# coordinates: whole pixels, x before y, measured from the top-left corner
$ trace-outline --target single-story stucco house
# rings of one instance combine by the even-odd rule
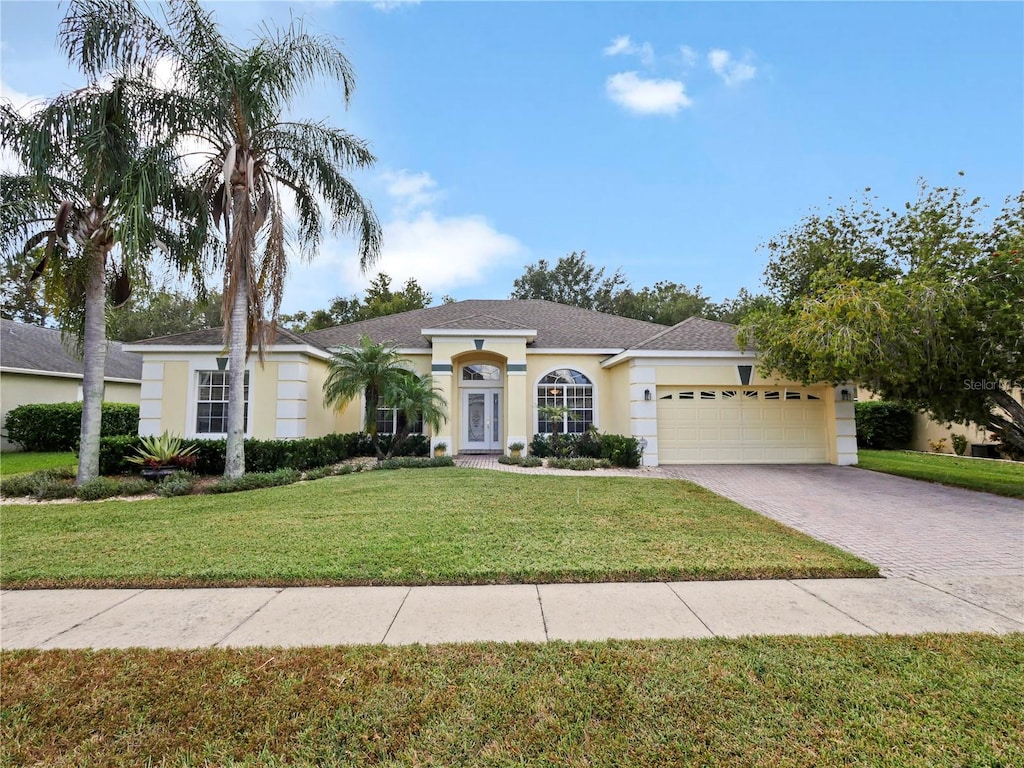
[[[297,438],[360,430],[363,404],[355,400],[339,413],[323,406],[322,390],[332,350],[357,344],[363,334],[377,342],[393,342],[417,372],[430,373],[448,404],[449,420],[430,442],[445,442],[450,452],[504,452],[512,442],[528,443],[535,433],[550,433],[553,428],[538,408],[549,404],[571,409],[559,431],[581,432],[592,425],[602,432],[636,436],[642,441],[644,465],[679,463],[855,463],[857,459],[852,391],[822,383],[809,386],[757,373],[755,352],[737,347],[735,326],[694,317],[670,327],[539,300],[467,300],[363,321],[304,334],[279,330],[261,365],[252,357],[247,366],[247,435],[257,438]],[[226,427],[227,359],[220,329],[155,338],[129,346],[143,357],[140,409],[140,434],[158,434],[165,430],[188,437],[220,437]],[[381,409],[377,429],[390,432],[394,414]]]
[[[70,402],[82,400],[83,362],[66,350],[59,330],[19,323],[5,319],[0,321],[0,425],[4,424],[8,411],[25,404]],[[105,368],[104,401],[139,404],[142,370],[142,357],[126,350],[120,342],[109,342]],[[0,449],[7,451],[20,448],[0,436]]]

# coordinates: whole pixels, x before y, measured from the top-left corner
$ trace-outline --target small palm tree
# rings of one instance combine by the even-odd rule
[[[397,410],[397,426],[385,458],[389,458],[409,435],[411,426],[420,420],[436,434],[447,419],[447,402],[434,385],[431,375],[422,375],[406,370],[404,374],[388,381],[382,397],[383,406]]]
[[[377,409],[385,392],[392,390],[409,371],[395,345],[386,343],[374,343],[368,336],[362,335],[358,346],[341,348],[333,354],[329,362],[329,371],[323,387],[325,406],[340,409],[359,396],[364,396],[364,430],[370,435],[376,450],[380,454],[377,437]]]
[[[242,371],[255,342],[259,355],[272,337],[282,297],[289,253],[310,257],[321,243],[324,225],[322,209],[325,204],[333,230],[357,234],[360,265],[365,270],[379,257],[381,230],[374,212],[345,174],[351,169],[367,168],[376,160],[363,141],[344,131],[310,120],[286,120],[283,114],[305,86],[326,79],[340,84],[346,106],[354,88],[353,70],[334,39],[308,34],[298,20],[285,29],[266,27],[251,48],[241,48],[226,40],[211,14],[195,0],[172,0],[162,18],[150,17],[133,0],[75,0],[65,23],[72,44],[66,46],[91,73],[113,65],[153,69],[160,61],[171,64],[179,134],[188,137],[202,160],[194,183],[205,193],[211,217],[223,236],[225,344],[229,346],[229,371]],[[243,376],[229,378],[226,476],[237,477],[244,472],[244,413]],[[297,215],[297,237],[293,243],[286,223],[285,204],[291,202]]]
[[[83,357],[83,407],[77,483],[83,483],[99,475],[99,440],[106,354],[106,315],[108,291],[115,306],[127,301],[133,279],[144,279],[151,256],[157,249],[182,270],[194,269],[206,234],[200,213],[203,200],[183,185],[173,153],[160,129],[167,106],[147,83],[120,73],[102,85],[96,84],[58,96],[26,118],[7,105],[0,105],[0,141],[20,160],[17,172],[0,174],[0,251],[5,255],[32,253],[37,262],[31,279],[44,279],[44,297],[65,334],[76,340]]]

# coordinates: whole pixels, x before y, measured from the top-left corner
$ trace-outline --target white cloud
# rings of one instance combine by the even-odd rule
[[[441,197],[437,190],[437,183],[428,172],[412,173],[403,169],[396,172],[386,171],[380,176],[386,185],[387,194],[393,199],[397,211],[403,214],[407,214],[435,203]]]
[[[441,295],[462,287],[486,283],[501,265],[521,258],[525,249],[518,239],[495,228],[484,216],[476,214],[444,215],[436,211],[436,203],[444,197],[430,173],[403,170],[382,173],[379,177],[391,206],[390,211],[382,216],[383,240],[380,258],[364,275],[360,271],[352,238],[327,238],[311,263],[295,269],[288,286],[284,312],[326,307],[334,296],[348,296],[367,287],[371,278],[382,271],[392,277],[392,286],[399,287],[412,277],[439,301]]]
[[[645,67],[651,67],[654,63],[654,50],[650,43],[645,42],[639,45],[633,43],[629,35],[625,35],[613,39],[611,43],[602,50],[605,56],[626,55],[633,55],[638,56]]]
[[[692,100],[685,94],[685,86],[681,81],[668,79],[649,79],[641,77],[634,70],[610,76],[606,82],[606,91],[610,99],[630,111],[639,114],[664,114],[675,115],[681,108],[692,106]]]
[[[419,4],[420,0],[377,0],[376,2],[372,2],[371,5],[374,9],[385,13],[389,13],[399,8],[406,7]]]
[[[682,60],[684,66],[691,67],[697,63],[699,57],[697,51],[689,45],[681,45],[679,49]]]
[[[45,97],[38,95],[29,95],[11,88],[6,82],[0,80],[0,98],[9,102],[22,116],[27,117],[40,109],[43,105]]]
[[[734,59],[729,51],[722,49],[712,49],[708,54],[708,62],[712,70],[730,87],[752,79],[756,74],[756,67],[749,63],[748,56],[742,62]]]

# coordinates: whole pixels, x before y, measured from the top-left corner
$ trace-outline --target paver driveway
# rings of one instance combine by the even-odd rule
[[[929,580],[939,579],[1020,576],[1024,592],[1024,501],[903,478],[855,468],[825,465],[773,466],[704,465],[660,467],[669,476],[687,479],[819,539],[856,554],[879,566],[885,576],[909,576]]]

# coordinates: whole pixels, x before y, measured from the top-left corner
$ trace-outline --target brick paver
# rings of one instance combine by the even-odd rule
[[[662,474],[694,482],[794,528],[853,553],[879,566],[884,576],[911,576],[930,580],[941,577],[1021,576],[1024,594],[1024,505],[1022,501],[854,468],[825,465],[789,466],[704,465],[659,467]]]

